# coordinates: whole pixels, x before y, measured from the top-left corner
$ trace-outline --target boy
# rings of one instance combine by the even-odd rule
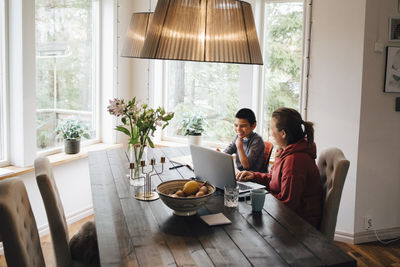
[[[240,170],[246,170],[258,172],[262,172],[265,171],[264,160],[264,152],[265,146],[262,137],[253,131],[256,127],[256,120],[254,112],[250,109],[244,108],[238,111],[235,116],[234,126],[236,134],[232,142],[223,152],[228,154],[232,154],[236,153],[236,167]]]

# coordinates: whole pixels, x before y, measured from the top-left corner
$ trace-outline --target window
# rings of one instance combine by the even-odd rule
[[[270,139],[269,131],[270,119],[273,111],[278,108],[283,106],[293,108],[299,111],[300,107],[301,79],[302,51],[303,27],[303,1],[291,1],[267,2],[265,3],[264,28],[264,49],[263,53],[264,61],[264,82],[263,89],[262,134],[264,139]]]
[[[272,113],[276,108],[284,106],[300,110],[301,83],[302,71],[302,58],[304,2],[297,0],[265,0],[263,5],[255,5],[264,8],[264,15],[257,24],[263,24],[263,32],[260,32],[260,45],[263,50],[264,62],[263,67],[252,67],[234,64],[210,63],[176,61],[166,61],[162,64],[166,67],[164,72],[166,81],[163,89],[166,109],[170,111],[175,111],[175,117],[164,133],[163,139],[173,140],[183,136],[177,135],[177,130],[184,114],[201,113],[205,115],[208,126],[204,137],[206,141],[216,143],[229,142],[233,139],[234,133],[233,123],[235,114],[239,107],[250,107],[257,115],[257,130],[265,140],[271,139],[269,132],[270,118]],[[258,83],[259,75],[262,75],[262,83]],[[258,95],[260,100],[254,100]],[[253,85],[260,84],[258,88]]]
[[[97,123],[96,108],[97,91],[98,38],[98,1],[86,0],[36,0],[35,4],[36,20],[36,95],[37,103],[36,118],[37,146],[39,150],[50,149],[60,146],[61,139],[55,136],[55,130],[60,120],[73,119],[78,119],[89,128],[92,140],[97,138]]]
[[[4,165],[7,164],[7,146],[8,142],[7,135],[8,126],[7,119],[7,79],[6,49],[5,12],[5,0],[0,0],[0,165]]]
[[[234,136],[233,127],[234,116],[238,108],[239,76],[239,65],[235,64],[209,63],[176,61],[166,61],[167,70],[166,105],[166,110],[175,112],[175,117],[167,128],[165,139],[178,137],[177,130],[183,117],[186,114],[194,114],[199,113],[205,116],[208,126],[204,137],[206,141],[219,142],[230,142]]]

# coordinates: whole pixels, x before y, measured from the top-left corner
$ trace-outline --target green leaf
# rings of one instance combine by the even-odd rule
[[[147,137],[147,141],[150,147],[153,148],[154,148],[154,145],[152,141],[148,135]]]
[[[122,126],[118,126],[114,129],[116,130],[124,133],[130,137],[131,137],[131,135],[129,131],[129,130]]]
[[[137,137],[131,138],[129,142],[131,144],[138,144],[139,139],[138,136]]]
[[[167,123],[163,125],[162,129],[164,129],[170,124],[168,123]]]
[[[136,126],[133,126],[132,132],[132,136],[130,137],[137,137],[138,139],[138,130]]]

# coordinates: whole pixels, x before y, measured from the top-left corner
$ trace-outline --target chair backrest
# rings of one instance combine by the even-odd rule
[[[269,163],[273,148],[273,144],[271,142],[265,141],[264,142],[265,146],[264,153],[264,162],[265,170],[268,171],[268,169]]]
[[[38,267],[45,266],[42,250],[40,244],[40,240],[35,219],[33,215],[29,199],[24,185],[22,181],[15,178],[0,181],[0,235],[2,238],[7,266],[12,267]]]
[[[48,159],[44,157],[39,157],[34,161],[35,173],[37,182],[44,204],[49,224],[56,262],[58,267],[71,266],[72,264],[72,259],[69,244],[68,226],[67,225],[63,207],[57,187],[54,178],[52,168]]]
[[[322,218],[320,226],[320,231],[327,237],[333,241],[336,226],[338,210],[339,208],[342,191],[350,163],[345,157],[342,151],[337,148],[328,148],[320,153],[317,164],[321,177],[323,188],[323,205]]]

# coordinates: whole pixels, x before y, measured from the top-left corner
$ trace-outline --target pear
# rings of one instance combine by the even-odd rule
[[[199,189],[199,183],[195,181],[190,181],[186,183],[185,184],[183,188],[183,192],[187,195],[191,195],[197,193]]]
[[[185,195],[183,191],[181,190],[177,190],[175,194],[176,195],[180,197],[184,197]]]
[[[205,192],[203,191],[199,191],[196,193],[196,197],[200,197],[205,195]]]

